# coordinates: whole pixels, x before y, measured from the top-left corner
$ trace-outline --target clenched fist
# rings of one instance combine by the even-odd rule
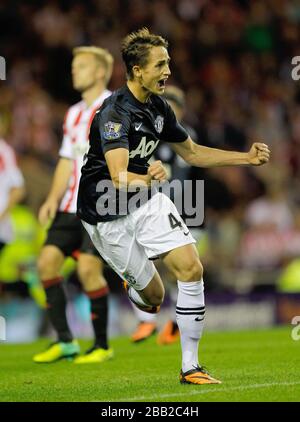
[[[148,169],[148,173],[151,177],[153,179],[160,181],[160,182],[168,180],[167,179],[167,173],[161,161],[159,160],[152,163],[151,163]]]
[[[45,203],[40,208],[38,217],[39,221],[42,225],[47,225],[48,221],[54,218],[56,214],[58,208],[58,204],[57,200],[47,199]]]
[[[253,144],[249,152],[248,151],[248,156],[249,164],[257,166],[262,165],[268,162],[270,157],[270,152],[269,148],[266,144],[262,143],[253,143]]]

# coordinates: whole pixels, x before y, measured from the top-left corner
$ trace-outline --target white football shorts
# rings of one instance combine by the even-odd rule
[[[151,259],[155,259],[160,255],[179,247],[196,242],[194,238],[180,216],[173,202],[164,193],[156,193],[152,198],[139,208],[131,213],[125,216],[109,222],[100,222],[96,225],[91,225],[83,221],[82,222],[96,248],[100,254],[117,274],[136,290],[141,290],[145,288],[154,276],[156,269]]]

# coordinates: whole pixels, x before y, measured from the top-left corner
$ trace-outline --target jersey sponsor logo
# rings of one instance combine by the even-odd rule
[[[133,158],[138,155],[142,158],[144,158],[152,154],[159,142],[159,140],[156,141],[156,142],[152,140],[148,142],[146,142],[146,136],[143,136],[137,148],[136,149],[131,151],[129,155],[129,158]]]
[[[135,125],[134,126],[136,131],[137,131],[141,128],[142,124],[143,123],[135,123]]]
[[[123,124],[110,121],[104,124],[104,138],[108,140],[113,140],[117,139],[121,137],[121,131],[122,125]]]
[[[158,133],[161,133],[163,129],[164,123],[164,118],[160,115],[156,117],[154,124],[155,128]]]

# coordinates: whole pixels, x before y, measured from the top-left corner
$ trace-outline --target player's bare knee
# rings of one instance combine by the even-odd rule
[[[80,264],[82,265],[78,265],[78,275],[80,279],[80,281],[84,284],[89,283],[89,281],[95,279],[99,278],[99,274],[95,273],[95,271],[90,265],[86,265]]]
[[[46,254],[41,254],[41,255],[38,259],[37,264],[37,268],[39,276],[42,280],[45,279],[49,278],[54,277],[57,275],[56,269],[57,265],[56,264],[57,262],[50,256]]]
[[[155,301],[154,305],[157,306],[162,304],[164,299],[164,295],[165,293],[164,289],[159,290],[161,291],[156,292],[156,294],[154,298],[154,303]]]
[[[77,272],[81,283],[85,291],[94,291],[102,288],[107,286],[106,280],[103,275],[103,266],[101,261],[95,257],[83,255],[81,255],[78,261]]]
[[[146,301],[151,305],[154,306],[158,306],[162,304],[164,299],[165,292],[163,284],[162,283],[160,284],[156,284],[154,288],[151,287],[147,289],[147,287],[143,292],[139,292],[144,299]]]
[[[152,296],[150,300],[151,305],[156,306],[158,306],[162,304],[164,299],[164,292],[160,292],[162,293],[158,293]]]
[[[64,260],[64,256],[62,252],[57,248],[53,246],[47,245],[42,250],[37,261],[37,268],[39,276],[41,280],[45,280],[57,277],[59,276],[61,267],[62,267]]]

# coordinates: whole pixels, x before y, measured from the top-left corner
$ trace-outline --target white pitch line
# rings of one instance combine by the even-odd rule
[[[195,391],[195,390],[186,391],[181,393],[179,392],[177,393],[165,394],[150,396],[143,396],[127,398],[116,399],[111,401],[124,402],[128,402],[132,401],[134,402],[142,400],[143,401],[149,401],[157,399],[175,397],[196,395],[200,395],[217,392],[224,392],[254,389],[264,388],[278,386],[287,386],[300,385],[300,381],[298,382],[290,382],[274,383],[256,384],[244,386],[240,386],[232,387],[227,388],[217,387]],[[188,389],[189,387],[188,385],[182,386]],[[109,401],[106,400],[106,402],[111,402]]]

